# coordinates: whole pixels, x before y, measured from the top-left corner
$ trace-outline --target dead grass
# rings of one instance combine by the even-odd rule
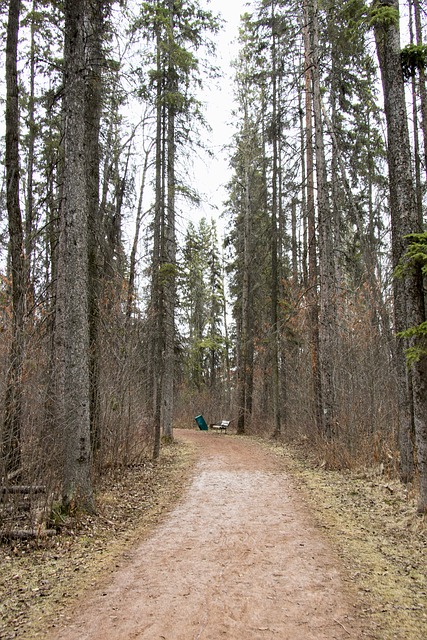
[[[48,628],[71,615],[72,605],[85,590],[105,579],[130,555],[133,545],[147,534],[179,499],[188,483],[196,455],[189,445],[179,444],[164,446],[161,462],[155,467],[150,462],[111,474],[105,478],[98,492],[99,514],[95,517],[86,517],[67,524],[59,535],[51,540],[0,546],[0,639],[7,640],[14,638],[43,638]],[[427,521],[416,515],[416,495],[397,481],[372,471],[330,471],[314,465],[307,457],[306,450],[266,441],[262,442],[281,457],[323,530],[341,557],[349,580],[358,593],[362,612],[375,640],[422,640],[427,637]]]
[[[358,591],[362,605],[362,614],[372,628],[375,640],[421,640],[427,637],[427,520],[416,514],[416,498],[414,489],[408,489],[399,482],[372,470],[337,472],[314,467],[307,457],[306,452],[295,447],[273,444],[274,451],[284,458],[287,467],[302,490],[316,516],[318,522],[337,549],[347,570],[349,578]]]
[[[112,472],[104,478],[97,494],[98,514],[91,517],[87,516],[65,523],[59,535],[49,539],[0,546],[0,639],[7,640],[18,638],[40,638],[46,636],[46,630],[59,620],[66,618],[73,603],[84,590],[105,578],[126,559],[126,553],[151,530],[180,498],[186,488],[195,458],[195,452],[190,446],[181,443],[164,446],[160,462],[156,465],[148,461],[132,468]]]

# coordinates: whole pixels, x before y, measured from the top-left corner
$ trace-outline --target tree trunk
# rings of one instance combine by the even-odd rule
[[[175,201],[175,160],[176,154],[175,131],[176,108],[175,102],[178,91],[177,82],[177,74],[175,66],[175,42],[174,38],[175,18],[175,8],[173,0],[169,0],[169,27],[168,48],[167,91],[168,101],[166,109],[167,127],[166,183],[167,191],[165,218],[165,236],[164,253],[162,261],[166,269],[164,276],[164,366],[162,396],[162,426],[163,436],[168,440],[173,440],[174,379],[175,363],[175,320],[176,286],[176,256]]]
[[[279,142],[277,92],[277,57],[275,15],[275,3],[272,2],[272,49],[271,53],[272,63],[272,129],[273,133],[272,188],[271,229],[271,318],[272,378],[273,426],[273,433],[274,437],[280,436],[281,428],[280,383],[280,345],[278,311],[279,286],[278,241],[279,187],[278,189]]]
[[[309,26],[310,17],[308,0],[304,2],[304,25],[303,30],[304,34],[305,90],[305,116],[306,172],[306,195],[308,250],[308,293],[309,315],[309,335],[316,424],[318,433],[322,431],[323,420],[322,415],[322,401],[319,356],[319,323],[318,286],[317,241],[315,206],[314,171],[313,124],[313,115],[312,94],[313,90],[310,35]]]
[[[21,465],[22,387],[22,375],[24,355],[25,278],[24,240],[19,195],[19,115],[17,61],[20,9],[21,3],[17,0],[10,0],[7,30],[6,55],[6,145],[5,151],[7,203],[10,255],[12,283],[12,340],[9,357],[9,367],[7,375],[4,418],[2,436],[2,452],[4,463],[3,473],[6,475],[18,471]]]
[[[416,202],[419,221],[421,227],[423,223],[422,188],[421,173],[420,139],[419,130],[417,83],[415,75],[411,77],[412,109],[413,143],[413,160],[415,175],[415,181],[416,187],[415,191],[416,195]],[[409,5],[409,30],[410,42],[414,42],[414,17],[412,11],[412,3],[410,0]],[[419,87],[421,92],[422,77],[420,73],[419,80]]]
[[[318,194],[319,261],[320,286],[319,333],[319,360],[321,387],[322,409],[321,413],[324,434],[327,439],[333,439],[337,426],[337,415],[334,376],[334,351],[337,332],[336,327],[336,279],[335,272],[333,223],[328,188],[321,103],[318,31],[318,9],[317,0],[313,0],[311,7],[312,12],[311,19],[313,102],[315,127],[316,171]]]
[[[37,0],[33,0],[32,7],[32,14],[30,32],[30,88],[28,100],[28,158],[26,176],[27,176],[26,195],[25,222],[25,249],[26,271],[27,303],[29,308],[33,308],[35,296],[32,269],[33,258],[35,222],[34,217],[34,196],[33,192],[34,180],[34,164],[35,142],[37,133],[37,129],[35,119],[35,65],[36,61],[35,42],[35,20],[34,15],[37,10]]]
[[[104,24],[104,9],[108,4],[110,0],[92,0],[88,2],[87,29],[86,41],[88,70],[86,84],[85,143],[88,214],[89,218],[88,227],[89,301],[90,375],[90,399],[91,443],[92,451],[98,450],[101,442],[100,423],[99,369],[99,342],[101,265],[100,248],[103,229],[101,215],[99,197],[99,166],[100,162],[99,139],[102,102],[102,67],[103,56],[101,43]]]
[[[64,143],[64,196],[62,210],[63,221],[59,247],[62,271],[57,277],[63,282],[58,291],[58,303],[63,309],[63,355],[64,373],[63,424],[65,444],[63,489],[63,500],[65,508],[71,508],[76,505],[88,510],[93,510],[93,500],[91,480],[90,397],[89,321],[88,229],[89,213],[88,193],[86,169],[85,128],[86,64],[87,4],[85,0],[65,0],[65,14],[64,80],[65,94],[64,102],[65,120]]]
[[[152,288],[151,295],[153,330],[153,337],[151,349],[150,360],[153,384],[152,394],[153,400],[152,410],[153,416],[153,435],[154,439],[153,452],[153,458],[157,459],[160,455],[161,429],[162,397],[164,363],[163,360],[164,315],[163,304],[163,283],[161,275],[161,258],[164,241],[164,181],[163,177],[164,159],[164,107],[162,103],[163,89],[161,58],[161,49],[160,26],[156,24],[157,36],[157,75],[158,73],[156,92],[156,147],[155,170],[155,200],[153,254],[152,263]]]
[[[145,150],[143,170],[142,171],[140,191],[135,226],[135,231],[130,255],[129,262],[129,272],[127,292],[126,319],[129,321],[131,317],[135,294],[136,266],[136,261],[138,245],[142,221],[143,215],[143,199],[146,183],[147,173],[150,154],[152,150],[152,145],[150,145],[148,149]]]
[[[241,313],[241,328],[240,332],[238,370],[237,374],[238,386],[237,396],[238,400],[238,410],[237,433],[241,435],[245,433],[247,420],[250,414],[252,393],[251,384],[253,377],[253,345],[253,331],[251,319],[252,315],[253,300],[251,300],[251,276],[252,242],[250,169],[250,146],[251,142],[248,125],[247,105],[245,101],[245,109],[244,134],[243,138],[246,142],[243,154],[245,188],[243,203],[243,240],[242,244],[243,252],[242,292]]]
[[[393,267],[398,266],[406,251],[408,243],[407,235],[421,230],[418,219],[412,170],[410,144],[406,108],[404,82],[400,60],[400,40],[398,11],[399,7],[398,0],[377,2],[377,8],[395,9],[396,13],[395,23],[381,22],[381,12],[374,25],[376,44],[382,79],[388,138],[388,157],[392,230],[392,243]],[[405,350],[408,345],[398,337],[396,348],[396,364],[399,386],[399,433],[402,473],[402,478],[408,480],[412,465],[412,423],[415,428],[419,474],[421,487],[419,505],[419,511],[424,512],[427,508],[427,365],[425,357],[413,364],[410,372],[405,366]],[[394,296],[395,330],[399,332],[409,327],[417,326],[425,320],[423,283],[420,271],[415,269],[402,278],[396,278],[394,282]]]
[[[425,171],[427,171],[427,98],[426,77],[425,70],[422,66],[419,70],[419,92],[421,103],[421,112],[422,116],[421,121],[421,126],[423,134],[424,148],[424,163]],[[416,40],[418,46],[423,44],[422,30],[421,13],[420,0],[412,0],[415,16]]]
[[[298,285],[299,276],[298,263],[298,249],[297,226],[297,200],[293,197],[291,208],[291,241],[292,263],[292,280],[295,287]]]
[[[226,296],[224,296],[223,313],[224,338],[225,342],[225,354],[224,365],[225,369],[223,373],[226,382],[225,397],[225,407],[227,414],[231,409],[231,362],[230,364],[229,336],[227,312],[227,303]],[[224,291],[224,257],[222,257],[222,287]]]

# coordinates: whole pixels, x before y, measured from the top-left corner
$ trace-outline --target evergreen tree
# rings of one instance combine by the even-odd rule
[[[187,373],[188,383],[200,391],[203,387],[207,387],[214,393],[223,360],[224,351],[223,322],[224,296],[216,230],[215,223],[208,224],[203,217],[196,228],[191,222],[187,229],[182,254],[182,264],[180,270],[180,310],[179,321],[183,324],[184,352],[184,366]]]
[[[59,251],[60,267],[58,271],[57,308],[61,321],[56,328],[62,333],[58,334],[60,395],[59,402],[65,442],[63,493],[64,505],[69,508],[77,502],[90,511],[93,507],[91,475],[92,454],[91,439],[91,406],[93,425],[97,380],[94,365],[90,360],[91,335],[90,320],[95,318],[91,295],[91,283],[89,277],[89,260],[94,243],[90,232],[98,213],[98,150],[100,107],[100,95],[98,90],[99,70],[96,65],[99,61],[100,27],[98,20],[108,5],[102,0],[98,0],[93,6],[83,0],[79,2],[65,2],[64,82],[65,91],[64,106],[65,115],[64,132],[64,194]],[[91,392],[91,378],[95,389]]]
[[[154,33],[156,40],[155,71],[151,73],[155,95],[156,117],[156,127],[154,231],[151,296],[152,316],[155,322],[152,361],[153,365],[154,429],[155,438],[154,451],[155,458],[159,455],[160,436],[162,431],[165,437],[172,438],[173,401],[174,397],[175,332],[176,264],[176,204],[177,190],[176,167],[179,154],[188,142],[193,128],[192,123],[199,112],[199,106],[193,92],[198,80],[199,65],[197,53],[204,45],[208,33],[218,30],[218,24],[212,13],[201,9],[198,3],[164,0],[153,4],[143,3],[141,17],[137,25]]]
[[[6,149],[5,153],[8,221],[9,234],[12,289],[12,306],[13,324],[4,409],[4,419],[2,433],[2,450],[4,465],[2,472],[5,476],[19,472],[21,465],[22,400],[23,384],[22,379],[24,355],[24,321],[26,294],[25,283],[24,241],[19,188],[19,118],[17,62],[19,25],[21,1],[11,0],[9,4],[6,49]]]
[[[374,5],[371,15],[371,23],[374,29],[384,92],[384,100],[388,134],[388,154],[393,262],[396,268],[406,252],[409,234],[420,232],[412,170],[403,76],[400,52],[399,5],[397,0],[390,4],[380,1]],[[410,454],[411,422],[413,417],[415,429],[420,480],[420,496],[418,508],[422,514],[427,510],[427,358],[421,357],[413,362],[410,370],[405,369],[403,358],[404,342],[401,336],[397,343],[396,355],[397,361],[396,365],[399,375],[400,423],[400,438],[404,469],[408,468],[407,458]],[[425,321],[425,303],[421,267],[418,263],[414,268],[406,272],[402,279],[395,279],[394,294],[395,327],[397,331],[420,325]]]

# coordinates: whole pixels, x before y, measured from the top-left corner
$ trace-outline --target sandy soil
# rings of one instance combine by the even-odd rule
[[[192,482],[182,501],[145,541],[129,551],[126,561],[111,576],[111,581],[94,589],[68,616],[68,623],[51,631],[48,640],[128,640],[132,639],[201,640],[237,639],[326,640],[358,639],[366,636],[357,619],[357,610],[340,564],[323,533],[316,528],[314,521],[301,496],[284,470],[282,461],[253,441],[208,432],[176,431],[176,437],[195,444],[200,455]]]

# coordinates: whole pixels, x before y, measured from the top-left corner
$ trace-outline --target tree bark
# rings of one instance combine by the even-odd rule
[[[425,171],[427,171],[427,99],[426,76],[424,68],[419,68],[419,91],[421,103],[421,112],[422,116],[421,121],[421,126],[423,134],[424,148],[424,163]],[[412,0],[415,16],[416,40],[418,46],[423,44],[422,30],[421,13],[420,0]]]
[[[407,235],[421,230],[418,219],[411,161],[410,143],[406,109],[404,82],[400,60],[399,4],[398,0],[380,0],[376,5],[379,9],[392,7],[396,12],[396,23],[381,22],[380,16],[374,25],[377,50],[382,79],[388,138],[388,156],[392,234],[392,254],[394,267],[398,266],[406,251],[408,243]],[[412,424],[415,429],[420,487],[419,511],[423,512],[427,510],[427,361],[424,356],[408,370],[405,365],[405,350],[408,344],[398,337],[396,347],[396,367],[399,385],[399,435],[401,459],[401,472],[404,480],[410,479],[412,464]],[[394,278],[394,299],[395,329],[398,332],[418,325],[425,320],[423,281],[419,269],[414,269],[401,278]]]
[[[281,435],[280,379],[280,346],[278,310],[279,287],[278,240],[279,189],[278,185],[279,147],[279,142],[277,92],[277,56],[275,14],[275,2],[272,2],[272,47],[271,51],[272,65],[272,141],[273,149],[272,172],[272,196],[271,219],[271,334],[272,356],[272,392],[273,414],[273,434],[275,438]]]
[[[242,243],[243,257],[242,287],[239,351],[237,378],[238,389],[237,393],[238,403],[237,433],[241,435],[245,433],[247,420],[250,413],[250,400],[252,393],[250,382],[253,378],[252,367],[253,349],[252,344],[253,338],[252,321],[251,323],[253,302],[251,298],[251,277],[252,241],[250,169],[250,145],[251,139],[248,124],[247,102],[245,97],[244,133],[243,138],[245,142],[243,152],[244,176],[243,221],[242,229],[243,233]]]
[[[311,32],[312,54],[313,100],[315,131],[316,173],[318,194],[319,262],[319,295],[320,299],[319,312],[319,369],[320,373],[322,406],[321,413],[323,434],[328,439],[332,439],[336,433],[337,423],[337,414],[334,375],[334,351],[336,336],[336,276],[335,271],[333,222],[328,187],[321,102],[318,32],[318,9],[317,0],[313,0],[311,6]]]
[[[86,29],[87,71],[85,103],[85,142],[88,218],[88,255],[89,277],[89,329],[90,351],[90,397],[91,443],[92,451],[98,450],[101,442],[99,382],[99,344],[101,265],[100,248],[103,229],[99,199],[100,164],[99,141],[102,101],[102,64],[103,60],[102,43],[102,36],[104,28],[104,11],[108,10],[109,0],[89,0],[87,4]]]
[[[175,125],[176,113],[175,100],[178,92],[176,71],[174,58],[175,52],[174,27],[175,29],[174,1],[169,0],[169,23],[167,85],[168,104],[166,109],[167,125],[167,154],[166,158],[167,190],[165,217],[165,233],[164,254],[161,259],[167,269],[164,275],[164,367],[162,391],[162,430],[165,440],[173,440],[174,379],[175,361],[175,315],[176,293],[176,247],[175,194],[175,160],[176,156]]]
[[[305,89],[305,126],[306,164],[306,195],[308,250],[308,293],[309,315],[309,335],[311,358],[311,365],[314,395],[316,425],[318,433],[322,432],[323,425],[322,410],[322,400],[319,357],[319,320],[317,242],[314,179],[313,116],[313,102],[312,98],[313,88],[312,75],[313,71],[311,59],[312,55],[311,49],[309,24],[310,16],[308,0],[304,1],[304,25],[303,29],[304,37]]]
[[[157,459],[160,455],[161,429],[162,396],[164,364],[163,359],[164,316],[163,301],[163,284],[160,271],[162,250],[164,243],[164,221],[163,217],[164,205],[164,108],[162,102],[163,90],[160,25],[156,23],[157,53],[156,122],[155,192],[154,233],[152,267],[152,286],[151,297],[153,328],[153,338],[150,355],[153,384],[153,403],[152,407],[153,419],[153,435],[154,439],[153,452],[153,458]]]
[[[141,178],[141,182],[135,226],[135,230],[129,261],[129,273],[127,291],[126,317],[129,322],[132,315],[132,310],[135,294],[136,266],[137,251],[143,215],[143,199],[146,183],[149,159],[153,144],[150,144],[149,148],[144,151],[144,162]]]
[[[27,176],[26,195],[25,222],[25,249],[26,271],[27,301],[30,308],[34,305],[35,294],[32,273],[35,223],[34,216],[34,196],[33,192],[34,180],[35,143],[37,132],[37,128],[35,118],[35,72],[36,55],[35,46],[35,32],[36,32],[34,15],[37,10],[37,0],[33,0],[32,7],[32,14],[30,32],[30,88],[28,100],[28,158],[26,176]]]
[[[64,196],[62,208],[63,220],[59,247],[62,271],[58,276],[62,285],[58,291],[60,298],[58,302],[63,308],[63,358],[64,372],[63,401],[64,457],[63,500],[65,508],[71,508],[77,505],[88,510],[93,510],[93,498],[91,478],[90,379],[89,348],[90,344],[89,311],[88,237],[89,231],[89,212],[85,140],[86,108],[86,54],[87,2],[83,0],[65,0],[65,15],[64,78],[65,93],[64,104],[65,120],[64,143]]]
[[[22,390],[22,380],[24,353],[25,282],[24,238],[19,196],[19,113],[17,60],[19,23],[21,2],[17,0],[10,0],[7,30],[6,53],[6,145],[5,151],[7,203],[11,272],[12,304],[12,340],[9,357],[9,367],[7,375],[2,436],[2,451],[4,463],[3,472],[5,476],[18,470],[21,465]]]
[[[423,224],[423,214],[421,168],[420,143],[418,108],[417,82],[414,74],[411,79],[412,107],[413,145],[413,161],[415,176],[416,192],[416,202],[418,215],[421,227]],[[412,11],[413,8],[411,0],[409,1],[409,30],[410,42],[414,42],[414,17]],[[422,68],[419,71],[419,82],[420,96],[422,91],[422,78],[421,74]],[[424,79],[424,91],[425,89],[425,77]],[[417,39],[417,44],[421,44]],[[422,102],[421,104],[421,114],[422,112]]]

